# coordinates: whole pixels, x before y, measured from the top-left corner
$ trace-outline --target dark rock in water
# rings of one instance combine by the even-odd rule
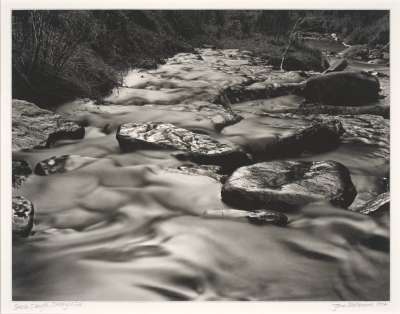
[[[371,200],[367,203],[364,206],[359,212],[366,215],[375,216],[379,216],[390,209],[390,192],[386,192],[379,195],[375,198]]]
[[[357,106],[343,106],[325,105],[303,104],[297,108],[293,108],[280,110],[275,110],[270,112],[279,113],[289,113],[305,115],[317,114],[338,115],[358,115],[367,114],[380,116],[386,119],[390,118],[390,107],[388,106],[377,105]],[[269,111],[264,110],[265,113]]]
[[[206,210],[203,214],[204,217],[210,218],[214,218],[235,219],[246,218],[250,223],[260,225],[272,224],[280,226],[285,226],[288,222],[288,217],[282,213],[274,210],[267,210],[263,209],[252,211],[233,209],[221,209],[219,210]]]
[[[350,47],[349,47],[337,55],[347,58],[352,59],[364,60],[367,60],[369,55],[369,50],[367,46],[365,45],[354,45]]]
[[[12,231],[14,236],[26,237],[30,234],[33,227],[34,213],[34,208],[33,204],[29,200],[22,196],[13,196],[12,203]]]
[[[312,77],[305,82],[304,89],[299,93],[309,101],[314,102],[318,102],[329,105],[364,105],[370,102],[378,99],[380,88],[379,82],[377,78],[365,72],[334,72],[319,76]]]
[[[19,188],[22,184],[27,178],[28,176],[32,174],[32,170],[27,162],[23,160],[14,160],[13,158],[12,163],[12,184],[13,188]]]
[[[62,173],[76,169],[77,169],[98,159],[95,158],[79,156],[77,155],[64,155],[60,156],[54,156],[48,159],[44,160],[40,162],[36,165],[34,170],[35,174],[44,176],[53,174],[58,173]]]
[[[221,166],[209,165],[181,165],[183,166],[179,166],[176,168],[167,168],[167,170],[171,172],[175,172],[184,174],[195,175],[207,176],[221,182],[226,178],[226,175],[221,174],[223,173],[222,168]]]
[[[130,123],[122,124],[118,129],[116,137],[123,152],[127,152],[139,149],[168,149],[182,151],[178,153],[174,153],[175,157],[181,160],[187,160],[202,164],[219,165],[226,171],[231,171],[238,167],[250,163],[250,157],[242,150],[238,147],[232,144],[221,143],[207,135],[194,133],[190,131],[168,123],[148,122],[150,123]]]
[[[312,54],[300,52],[296,53],[296,52],[293,53],[289,52],[284,61],[283,65],[283,69],[287,71],[299,70],[306,71],[314,71],[321,72],[329,67],[329,63],[326,57],[318,53]],[[282,56],[274,56],[269,58],[269,64],[273,66],[276,69],[280,69],[281,62]]]
[[[304,84],[298,83],[270,83],[272,84],[263,85],[259,84],[259,86],[255,85],[245,86],[237,85],[239,86],[231,86],[226,88],[216,101],[217,103],[224,104],[232,104],[251,100],[272,98],[273,97],[277,97],[294,93],[300,93],[304,86]]]
[[[351,204],[356,195],[356,191],[347,168],[341,164],[333,161],[306,162],[302,161],[278,161],[274,162],[265,162],[239,168],[230,176],[223,186],[221,194],[223,201],[232,206],[246,209],[269,208],[276,208],[289,209],[304,205],[308,203],[320,200],[326,200],[337,206],[346,207]]]
[[[290,157],[297,156],[304,152],[322,152],[337,147],[340,142],[340,138],[345,131],[340,121],[338,120],[326,121],[313,123],[313,125],[299,130],[292,134],[279,138],[275,141],[272,142],[267,145],[263,159],[268,160],[284,157]]]
[[[288,217],[285,215],[279,212],[272,210],[257,210],[248,213],[247,218],[249,221],[251,223],[259,225],[270,224],[274,224],[279,226],[283,226],[287,225],[288,221]]]
[[[31,103],[20,100],[13,100],[12,105],[12,150],[16,150],[38,148],[49,147],[57,141],[67,139],[80,139],[84,137],[85,129],[74,122],[66,120],[56,113],[42,109]]]
[[[336,72],[343,71],[348,65],[348,63],[346,59],[339,59],[335,61],[328,69],[324,71],[324,74],[332,72]]]

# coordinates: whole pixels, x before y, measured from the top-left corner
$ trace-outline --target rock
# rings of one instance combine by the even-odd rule
[[[304,89],[299,93],[309,101],[322,103],[328,105],[364,105],[370,102],[378,99],[380,89],[379,82],[377,78],[365,72],[334,72],[323,75],[309,78],[305,83]]]
[[[289,52],[285,58],[283,65],[283,69],[287,71],[294,71],[298,70],[305,71],[314,71],[321,72],[329,67],[329,63],[326,57],[322,55],[323,54],[318,52],[311,53],[308,51],[297,51],[295,52]],[[273,56],[269,58],[269,64],[274,66],[275,69],[280,69],[281,62],[282,56]]]
[[[360,115],[364,114],[375,115],[380,116],[386,119],[390,118],[390,107],[385,105],[375,105],[357,106],[359,107],[351,106],[343,106],[325,105],[303,104],[296,108],[289,108],[285,109],[275,110],[267,111],[269,110],[264,110],[265,113],[289,113],[305,115],[316,114],[339,115]]]
[[[359,212],[365,215],[375,216],[379,216],[390,209],[390,192],[386,192],[379,195],[375,198],[366,203],[363,208],[359,210]]]
[[[33,227],[34,213],[34,208],[33,204],[29,200],[22,196],[13,196],[12,201],[12,228],[13,236],[28,237]]]
[[[214,126],[217,131],[221,131],[222,129],[226,127],[237,123],[241,121],[243,118],[242,116],[232,113],[233,114],[229,114],[221,115],[223,114],[218,114],[212,117],[211,120],[214,125]]]
[[[233,209],[223,209],[219,210],[208,210],[203,213],[203,216],[209,218],[227,218],[233,219],[246,218],[250,223],[260,225],[272,224],[280,226],[285,226],[288,222],[288,217],[282,213],[278,212],[279,211],[260,209],[262,210],[249,211]]]
[[[74,170],[93,162],[97,160],[97,158],[87,157],[75,155],[63,155],[61,156],[54,156],[48,159],[41,161],[36,165],[34,170],[35,174],[43,176],[49,175],[57,173],[62,173]]]
[[[227,176],[222,174],[222,167],[213,165],[199,165],[190,164],[186,165],[183,165],[176,168],[166,168],[167,171],[172,172],[184,174],[194,175],[207,176],[212,178],[218,181],[223,182],[226,177]]]
[[[370,60],[369,59],[368,64],[383,65],[388,64],[386,63],[388,62],[383,59],[379,58],[375,58],[375,59]]]
[[[339,59],[335,61],[328,69],[323,72],[324,74],[332,72],[339,72],[344,70],[348,65],[348,63],[346,59]]]
[[[366,45],[354,45],[349,47],[342,52],[337,55],[350,59],[352,59],[367,60],[369,55],[369,51]]]
[[[67,139],[80,139],[84,137],[85,129],[74,122],[66,120],[59,115],[50,111],[42,109],[32,103],[25,101],[13,99],[12,104],[12,147],[13,151],[24,149],[40,148],[49,147],[57,141]]]
[[[13,158],[12,163],[12,184],[13,188],[19,188],[22,184],[28,177],[28,176],[32,174],[32,170],[27,162],[23,160],[14,160]]]
[[[338,162],[330,161],[309,162],[301,161],[276,161],[274,162],[263,162],[239,168],[228,178],[223,187],[221,192],[222,200],[229,205],[245,209],[271,208],[283,210],[295,208],[311,202],[322,200],[326,200],[337,206],[346,207],[351,204],[356,195],[356,191],[347,168]]]
[[[272,210],[258,210],[256,211],[251,212],[247,215],[247,219],[250,221],[248,222],[259,225],[270,224],[274,224],[279,226],[283,226],[287,225],[288,221],[288,217],[285,215],[279,212]]]
[[[268,84],[257,83],[247,86],[240,85],[227,87],[216,101],[217,103],[224,104],[232,104],[251,100],[272,98],[273,97],[277,97],[294,93],[300,93],[305,85],[301,83],[270,83]]]
[[[268,160],[286,157],[292,157],[297,156],[305,152],[321,152],[326,151],[338,146],[341,137],[345,131],[340,121],[335,119],[327,121],[316,122],[309,126],[296,131],[292,134],[278,138],[267,145],[263,159]]]
[[[221,143],[207,135],[195,133],[168,123],[152,122],[148,123],[129,123],[123,124],[118,128],[116,137],[123,152],[127,152],[138,149],[149,149],[158,148],[176,150],[181,151],[178,153],[173,153],[175,157],[181,160],[188,160],[200,164],[220,165],[224,171],[230,171],[250,162],[250,157],[238,147],[232,144]]]

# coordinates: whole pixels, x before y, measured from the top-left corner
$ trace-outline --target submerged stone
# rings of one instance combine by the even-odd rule
[[[19,188],[22,184],[28,177],[28,176],[32,174],[32,170],[27,162],[23,160],[14,160],[13,158],[12,163],[12,184],[13,188]]]
[[[311,126],[300,129],[289,135],[280,137],[268,144],[265,150],[264,159],[272,159],[282,157],[290,157],[297,156],[304,152],[321,152],[326,151],[335,147],[340,143],[340,139],[345,131],[340,121],[338,120],[331,120],[329,121],[325,121],[313,123]]]
[[[55,143],[57,140],[74,139],[80,139],[84,137],[85,131],[83,127],[72,121],[68,121],[57,114],[48,110],[42,109],[30,102],[14,99],[12,102],[12,150],[16,150],[38,148],[48,147]]]
[[[250,163],[250,157],[245,152],[235,145],[231,144],[222,143],[207,135],[195,133],[168,123],[150,122],[148,123],[130,123],[122,124],[118,129],[116,137],[123,152],[127,152],[139,149],[167,149],[180,151],[173,155],[180,160],[189,160],[201,164],[219,165],[226,171],[230,171],[238,167]]]
[[[365,72],[334,72],[323,75],[312,77],[307,80],[304,87],[300,93],[303,96],[309,101],[318,102],[329,105],[364,105],[370,102],[378,99],[380,88],[379,82],[377,78]]]
[[[75,155],[63,155],[61,156],[54,156],[45,160],[39,162],[35,167],[35,174],[44,176],[59,173],[75,170],[98,159],[95,158]]]
[[[366,215],[375,216],[379,216],[390,209],[390,192],[386,192],[377,196],[373,199],[366,203],[364,206],[359,212]]]
[[[288,217],[282,213],[272,210],[257,210],[248,213],[247,218],[248,219],[250,223],[259,225],[272,224],[280,226],[284,226],[287,225],[288,221]]]
[[[351,204],[356,195],[356,191],[347,168],[338,162],[332,161],[307,162],[305,161],[276,161],[274,162],[264,162],[239,168],[228,178],[223,187],[221,192],[222,200],[232,206],[242,208],[253,209],[270,207],[288,209],[295,208],[315,201],[326,200],[337,206],[346,207]]]
[[[209,218],[220,218],[233,219],[246,218],[250,223],[260,225],[272,224],[280,226],[285,226],[288,222],[288,217],[284,214],[280,212],[273,210],[269,210],[263,209],[251,211],[235,209],[222,209],[218,210],[208,210],[203,213],[203,216]]]
[[[22,196],[13,196],[12,201],[12,229],[13,235],[22,237],[26,237],[30,234],[33,227],[34,211],[34,207],[31,201]]]

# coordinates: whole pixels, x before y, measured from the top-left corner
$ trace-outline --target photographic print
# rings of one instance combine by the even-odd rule
[[[390,10],[130,10],[47,10],[17,9],[11,14],[12,151],[12,301],[390,301]]]

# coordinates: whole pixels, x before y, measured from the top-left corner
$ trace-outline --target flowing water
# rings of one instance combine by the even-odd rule
[[[296,96],[285,96],[272,99],[242,102],[231,107],[245,119],[218,132],[211,120],[218,114],[224,115],[225,109],[211,102],[222,88],[250,80],[279,80],[285,74],[256,63],[245,51],[203,49],[197,54],[179,54],[157,69],[150,71],[131,70],[125,78],[124,87],[114,91],[106,100],[107,105],[97,105],[90,101],[80,100],[66,104],[57,109],[86,125],[85,139],[59,142],[54,148],[15,153],[33,166],[39,161],[52,156],[70,154],[93,158],[79,168],[65,173],[46,176],[32,175],[23,185],[20,192],[34,203],[36,211],[35,234],[26,239],[13,241],[13,300],[80,300],[84,301],[141,300],[387,300],[389,296],[389,215],[373,218],[324,203],[315,203],[290,213],[287,227],[253,225],[242,219],[210,218],[203,216],[204,211],[230,208],[220,200],[221,182],[207,176],[187,174],[169,170],[184,164],[162,150],[140,150],[130,153],[121,153],[115,136],[118,125],[125,122],[163,121],[212,136],[220,140],[241,145],[262,160],[264,144],[279,135],[307,124],[313,117],[262,113],[265,108],[297,107],[301,99]],[[389,170],[389,121],[375,116],[340,116],[346,131],[341,145],[335,150],[321,154],[299,156],[299,160],[336,160],[349,167],[358,195],[352,209],[385,190],[384,180]]]

